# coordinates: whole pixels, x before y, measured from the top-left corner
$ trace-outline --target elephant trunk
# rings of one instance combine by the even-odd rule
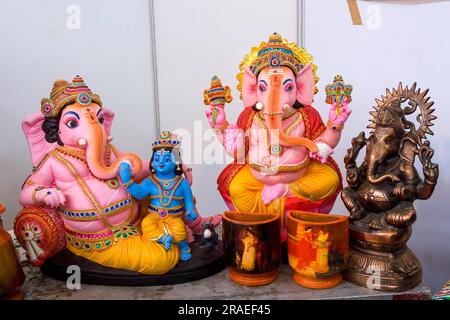
[[[90,127],[89,138],[87,139],[86,152],[86,157],[88,166],[93,175],[98,178],[106,180],[118,177],[120,164],[122,162],[129,162],[132,169],[132,175],[135,175],[141,171],[142,167],[142,163],[140,159],[136,154],[128,153],[121,154],[113,163],[108,166],[105,162],[105,153],[107,141],[105,131],[98,121],[96,116],[89,112],[86,114]]]
[[[393,181],[393,182],[398,179],[393,175],[391,174],[385,174],[378,177],[376,177],[376,174],[377,166],[380,161],[375,158],[376,157],[372,155],[367,158],[367,180],[372,184],[379,184],[384,181],[389,180]]]
[[[301,137],[294,137],[286,135],[282,129],[282,120],[283,114],[282,107],[280,103],[280,96],[282,85],[281,83],[282,79],[282,73],[269,73],[270,82],[265,115],[266,125],[270,133],[272,144],[276,141],[278,141],[280,145],[289,147],[292,146],[303,146],[314,152],[318,151],[316,145],[311,140]]]

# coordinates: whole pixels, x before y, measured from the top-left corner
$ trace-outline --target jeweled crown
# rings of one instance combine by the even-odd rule
[[[258,52],[258,56],[255,62],[250,66],[250,70],[256,75],[263,69],[267,67],[273,67],[286,66],[291,68],[296,76],[303,67],[303,64],[297,58],[289,46],[283,43],[281,35],[275,32],[269,36],[269,41],[266,45],[262,46]]]
[[[43,98],[41,101],[41,112],[47,117],[56,117],[65,105],[77,102],[83,105],[87,105],[93,102],[102,107],[102,103],[100,97],[92,92],[81,77],[77,75],[70,83],[64,80],[56,80],[53,85],[53,88],[50,94],[50,98]]]
[[[313,57],[307,52],[305,48],[298,46],[296,43],[290,42],[286,39],[282,38],[281,35],[276,32],[270,35],[268,43],[263,41],[258,47],[252,47],[250,52],[246,54],[239,66],[239,72],[236,77],[238,81],[237,89],[241,92],[240,98],[242,99],[242,87],[244,75],[244,67],[247,66],[254,75],[258,75],[260,71],[267,67],[273,67],[286,66],[290,68],[294,73],[297,76],[304,66],[311,64],[315,83],[316,85],[319,79],[316,74],[317,67],[313,62]],[[314,93],[318,92],[317,86]]]
[[[177,135],[176,134],[169,131],[162,131],[159,136],[159,138],[152,143],[152,149],[154,150],[158,148],[164,148],[171,149],[176,147],[180,147],[181,143],[181,138]]]

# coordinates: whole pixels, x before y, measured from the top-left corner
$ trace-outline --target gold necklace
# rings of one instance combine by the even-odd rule
[[[166,207],[170,205],[174,197],[176,191],[182,180],[182,176],[176,177],[173,179],[178,179],[173,185],[173,186],[168,189],[164,189],[160,184],[156,177],[157,176],[150,175],[149,177],[152,181],[157,187],[159,192],[158,199],[159,197],[160,204],[162,207]],[[167,202],[163,202],[163,194],[165,199],[167,197],[169,198]],[[173,190],[173,192],[169,194],[169,190],[170,191]]]
[[[158,182],[162,183],[164,187],[169,187],[171,182],[175,181],[178,178],[176,177],[175,177],[171,179],[161,179],[155,176],[155,178]]]

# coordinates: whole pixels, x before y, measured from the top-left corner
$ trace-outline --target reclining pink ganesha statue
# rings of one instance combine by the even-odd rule
[[[312,57],[303,49],[274,33],[270,36],[269,43],[263,42],[246,55],[240,66],[238,90],[241,92],[244,108],[235,124],[230,125],[227,121],[224,110],[224,99],[204,99],[211,106],[205,111],[208,120],[229,155],[234,156],[234,161],[225,168],[218,178],[218,189],[230,209],[246,212],[276,212],[281,215],[283,228],[282,235],[286,238],[285,213],[290,210],[301,210],[326,213],[330,211],[338,194],[342,188],[342,178],[337,165],[330,156],[340,139],[342,130],[351,112],[345,100],[337,112],[337,105],[333,104],[329,112],[328,123],[324,124],[318,112],[312,105],[318,79],[316,75],[316,67],[312,62]],[[222,87],[212,85],[209,92],[216,93]]]
[[[149,165],[142,166],[142,162],[137,155],[130,153],[121,153],[111,144],[110,132],[114,116],[113,112],[103,107],[99,96],[92,93],[81,78],[76,76],[71,83],[60,79],[55,82],[49,98],[42,99],[41,112],[24,119],[22,126],[28,141],[33,163],[33,172],[24,182],[19,201],[24,208],[15,219],[15,232],[22,245],[26,250],[32,263],[39,266],[49,257],[65,248],[77,255],[88,259],[101,265],[148,274],[163,274],[169,271],[178,263],[180,254],[178,247],[174,246],[166,250],[163,245],[147,238],[145,228],[141,226],[141,215],[138,203],[131,197],[123,183],[118,179],[120,163],[128,162],[133,169],[131,173],[135,181],[148,176],[150,172]],[[185,219],[185,224],[194,232],[201,232],[203,219],[199,215],[192,221]],[[190,171],[186,166],[184,171],[188,181],[192,182]],[[220,223],[220,218],[213,217],[213,225]]]

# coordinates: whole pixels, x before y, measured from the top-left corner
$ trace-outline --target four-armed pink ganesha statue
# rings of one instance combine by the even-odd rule
[[[338,167],[330,156],[340,139],[342,129],[351,112],[345,99],[339,110],[336,103],[330,108],[328,123],[324,124],[318,112],[312,105],[318,79],[315,73],[317,68],[312,62],[312,57],[304,49],[274,33],[270,36],[269,43],[263,42],[246,55],[240,66],[240,72],[237,77],[244,107],[235,125],[230,125],[226,120],[223,100],[211,99],[210,106],[206,112],[208,120],[227,152],[235,158],[234,162],[226,167],[218,178],[218,188],[228,207],[232,210],[247,212],[276,212],[280,214],[284,225],[286,220],[285,215],[288,210],[302,210],[316,212],[329,212],[338,194],[342,188],[341,177]],[[283,238],[287,235],[284,227]]]
[[[141,160],[135,154],[118,152],[111,143],[110,132],[114,113],[103,107],[100,98],[89,89],[81,78],[77,76],[71,83],[61,80],[55,82],[49,98],[42,99],[41,113],[33,115],[24,120],[22,126],[28,141],[34,167],[33,172],[25,181],[20,197],[20,203],[24,208],[15,220],[15,233],[34,265],[40,265],[49,257],[67,247],[71,252],[101,265],[140,272],[146,274],[162,274],[168,272],[178,263],[180,255],[179,249],[176,245],[166,249],[163,245],[149,238],[143,224],[141,227],[141,216],[138,203],[131,197],[123,183],[118,179],[120,164],[128,162],[132,169],[131,174],[136,182],[150,174],[149,164],[142,166]],[[198,215],[188,220],[183,217],[187,226],[194,232],[201,232],[203,219]],[[186,166],[183,171],[189,182],[192,178]],[[221,220],[215,216],[212,224],[217,225]]]

